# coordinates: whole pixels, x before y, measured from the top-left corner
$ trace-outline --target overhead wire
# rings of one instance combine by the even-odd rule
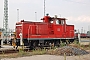
[[[87,5],[89,3],[79,2],[71,0],[64,0],[64,1],[76,3],[83,4]]]

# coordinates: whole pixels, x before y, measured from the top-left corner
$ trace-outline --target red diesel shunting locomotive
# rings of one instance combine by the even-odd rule
[[[19,42],[20,40],[20,35],[19,37],[20,32],[22,35],[22,39],[25,47],[26,46],[33,47],[38,47],[36,46],[41,45],[46,46],[54,43],[54,45],[56,45],[60,44],[60,40],[65,41],[67,39],[71,41],[75,40],[74,39],[74,25],[67,25],[66,23],[66,19],[64,18],[57,18],[57,16],[53,17],[48,16],[48,13],[45,17],[44,15],[44,18],[40,19],[44,21],[42,22],[34,22],[21,20],[23,21],[16,23],[16,37]]]

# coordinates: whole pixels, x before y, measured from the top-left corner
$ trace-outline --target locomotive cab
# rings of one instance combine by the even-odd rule
[[[52,17],[48,16],[48,14],[42,19],[40,20],[43,20],[44,23],[51,23],[57,25],[66,25],[66,19],[64,18],[57,18],[57,15],[54,16],[56,17]]]

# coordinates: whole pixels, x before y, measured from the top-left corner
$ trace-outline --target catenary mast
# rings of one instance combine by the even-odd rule
[[[45,10],[46,7],[45,6],[46,1],[44,0],[44,17],[45,15],[46,8]]]
[[[4,35],[6,38],[7,41],[8,33],[8,0],[4,0],[4,13],[3,26],[4,30],[5,28]]]

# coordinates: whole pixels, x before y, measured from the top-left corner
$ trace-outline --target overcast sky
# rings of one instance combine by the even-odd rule
[[[77,29],[81,30],[82,26],[84,30],[86,30],[90,29],[89,25],[90,27],[90,0],[46,0],[46,13],[49,13],[49,15],[54,16],[54,15],[58,15],[58,17],[65,17],[67,20],[68,18],[67,23],[67,24],[71,24],[75,25],[75,29],[79,30]],[[44,15],[43,10],[43,5],[44,7],[43,3],[44,3],[43,1],[45,0],[10,0],[8,1],[9,5],[8,4],[9,8],[9,16],[8,20],[9,18],[8,25],[9,23],[9,28],[13,29],[15,28],[15,24],[17,21],[17,9],[19,9],[19,21],[22,19],[26,20],[35,21],[36,21],[35,18],[36,20],[35,16],[35,12],[37,12],[37,21],[41,21],[40,20],[43,16]],[[3,18],[4,14],[3,16],[4,12],[4,0],[0,0],[0,27],[3,27]]]

